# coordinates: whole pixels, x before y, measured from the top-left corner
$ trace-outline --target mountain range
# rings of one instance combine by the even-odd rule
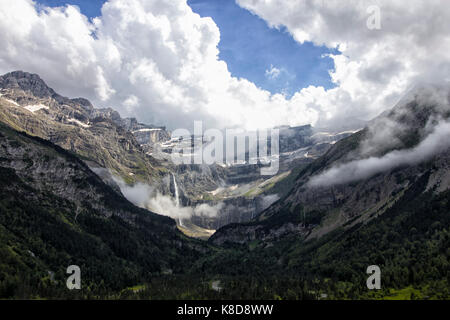
[[[262,178],[258,175],[260,166],[247,163],[226,165],[176,165],[170,162],[170,153],[176,142],[164,126],[145,125],[132,118],[122,118],[114,109],[97,109],[84,98],[69,99],[56,93],[37,75],[16,70],[0,77],[0,167],[1,173],[0,228],[0,297],[57,297],[226,298],[387,298],[391,297],[448,298],[449,267],[450,147],[448,140],[450,111],[449,90],[444,86],[426,85],[414,88],[393,108],[359,128],[341,132],[329,132],[308,126],[280,128],[280,172],[275,176]],[[68,292],[64,286],[65,268],[74,263],[82,268],[86,286],[81,293]],[[383,290],[372,292],[365,287],[366,267],[377,264],[382,270]],[[217,291],[210,285],[212,281],[221,281],[223,288]],[[208,241],[194,239],[185,235],[197,237]]]

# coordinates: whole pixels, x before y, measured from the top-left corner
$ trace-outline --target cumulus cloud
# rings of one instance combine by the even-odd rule
[[[414,165],[420,163],[429,159],[436,154],[445,150],[450,146],[450,141],[448,138],[450,135],[450,122],[441,121],[437,124],[432,132],[421,142],[414,148],[406,150],[394,150],[381,157],[371,157],[359,160],[355,160],[344,164],[333,167],[323,173],[311,178],[308,185],[312,187],[325,186],[330,186],[338,184],[343,184],[368,178],[376,174],[404,165]]]
[[[343,114],[368,119],[393,106],[407,90],[419,82],[448,80],[450,68],[450,57],[447,53],[450,49],[450,7],[445,0],[428,1],[424,0],[399,1],[379,0],[321,1],[297,0],[288,1],[278,0],[265,1],[251,0],[237,0],[237,3],[263,19],[273,28],[285,27],[298,42],[310,41],[316,44],[338,49],[342,54],[329,55],[335,62],[335,69],[330,74],[337,87],[329,90],[323,90],[308,88],[299,92],[304,96],[311,92],[309,106],[319,112],[318,125],[329,125],[343,120],[338,116]],[[367,21],[373,12],[367,10],[374,5],[380,7],[381,29],[370,30],[367,26]]]
[[[238,4],[258,15],[273,27],[285,26],[298,42],[311,41],[316,44],[336,48],[342,52],[330,56],[334,61],[336,68],[329,73],[337,87],[327,90],[320,86],[310,86],[299,91],[288,98],[282,94],[271,94],[245,79],[232,77],[225,62],[219,59],[218,47],[220,32],[212,19],[195,14],[184,0],[110,0],[103,5],[100,16],[90,21],[74,6],[51,8],[39,6],[31,0],[0,1],[0,72],[4,73],[17,69],[38,73],[53,87],[64,95],[88,97],[98,107],[114,107],[124,116],[135,116],[142,122],[168,125],[170,129],[186,127],[195,120],[203,120],[207,126],[220,128],[237,126],[249,129],[286,125],[314,124],[320,126],[328,126],[342,122],[348,115],[366,119],[393,105],[404,91],[417,81],[425,79],[445,79],[450,73],[450,9],[445,0],[379,1],[339,1],[275,0],[271,1],[237,0]],[[381,6],[381,30],[370,30],[366,27],[367,7],[373,3]]]
[[[0,53],[0,72],[6,72],[17,69],[38,73],[55,89],[65,95],[88,97],[96,106],[116,108],[123,116],[134,116],[146,123],[167,124],[170,129],[185,127],[197,120],[203,120],[206,126],[219,128],[230,127],[257,128],[285,124],[311,123],[317,120],[318,112],[307,105],[300,94],[288,101],[282,94],[272,94],[259,88],[249,80],[232,77],[225,62],[220,60],[217,46],[220,39],[220,32],[213,20],[194,13],[184,0],[111,0],[102,5],[101,16],[90,21],[74,6],[55,8],[38,7],[32,0],[0,1],[0,38],[3,48]]]

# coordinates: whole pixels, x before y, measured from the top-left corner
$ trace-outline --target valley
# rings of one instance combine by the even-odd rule
[[[279,171],[271,176],[260,175],[264,162],[252,163],[247,149],[242,163],[224,157],[224,163],[204,164],[174,164],[171,153],[182,144],[195,156],[195,141],[206,147],[210,142],[202,136],[191,136],[187,141],[174,138],[166,127],[142,124],[133,118],[122,118],[114,109],[97,109],[86,99],[61,97],[36,74],[16,71],[0,76],[0,168],[1,172],[0,227],[0,298],[11,298],[206,299],[319,299],[325,295],[328,299],[382,299],[404,294],[421,298],[448,299],[449,264],[450,148],[447,138],[450,133],[450,91],[447,87],[426,86],[416,88],[390,110],[358,128],[333,131],[309,126],[279,127]],[[83,269],[86,288],[77,293],[64,290],[65,267],[76,263]],[[378,264],[383,271],[383,291],[368,291],[365,284],[367,265]]]

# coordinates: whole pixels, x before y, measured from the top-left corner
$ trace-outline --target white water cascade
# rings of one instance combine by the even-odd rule
[[[177,182],[173,173],[171,173],[173,181],[175,192],[175,203],[177,208],[179,208],[180,203],[179,198],[179,194]],[[180,226],[183,226],[182,219],[180,218],[178,218],[178,222]]]

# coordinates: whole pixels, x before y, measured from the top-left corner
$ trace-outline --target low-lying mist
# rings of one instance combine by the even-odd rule
[[[206,204],[200,204],[194,207],[188,207],[178,204],[176,199],[170,196],[162,194],[153,187],[144,183],[137,183],[133,185],[128,185],[119,177],[113,176],[114,180],[119,187],[122,193],[129,201],[138,206],[162,215],[168,216],[179,221],[182,220],[189,219],[193,216],[213,217],[217,216],[219,211],[223,205],[221,202],[213,206]]]
[[[418,86],[405,95],[394,108],[371,121],[366,129],[367,133],[356,152],[350,153],[348,163],[333,166],[324,172],[312,177],[307,184],[311,187],[329,186],[351,182],[365,179],[378,173],[386,171],[402,165],[414,165],[427,160],[450,146],[450,124],[447,120],[450,114],[450,84],[446,83],[445,85],[438,85],[430,84]],[[405,141],[413,142],[416,138],[420,142],[413,147],[406,145]]]
[[[162,194],[157,188],[145,183],[137,183],[133,185],[129,185],[121,178],[112,174],[107,168],[94,167],[90,168],[101,177],[106,182],[121,192],[128,200],[137,206],[147,209],[153,212],[173,218],[182,226],[184,220],[189,221],[192,217],[211,218],[218,218],[217,222],[220,228],[220,221],[226,220],[230,218],[230,213],[234,212],[248,214],[248,207],[240,208],[238,204],[226,200],[215,203],[201,203],[191,207],[182,205],[177,197],[178,192],[175,178],[173,174],[163,178],[163,182],[167,183],[168,185],[172,183],[175,188],[175,192],[174,196]],[[274,194],[268,195],[260,195],[255,202],[255,211],[251,215],[252,218],[261,211],[267,208],[279,199],[279,195]]]
[[[405,150],[394,150],[381,157],[371,157],[364,159],[351,161],[347,163],[334,167],[316,176],[312,177],[308,183],[310,187],[328,186],[347,183],[364,179],[374,175],[394,168],[403,165],[414,165],[427,160],[438,153],[450,147],[450,122],[441,121],[436,125],[431,133],[414,148]]]

